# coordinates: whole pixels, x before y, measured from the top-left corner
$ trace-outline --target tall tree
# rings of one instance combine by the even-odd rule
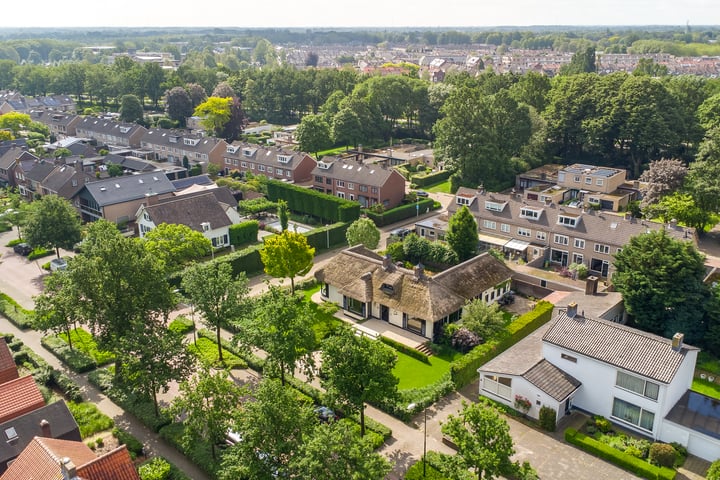
[[[140,84],[142,87],[142,96],[147,95],[152,104],[154,109],[158,109],[158,104],[163,92],[162,86],[165,80],[165,73],[159,63],[151,62],[147,62],[142,65],[140,73]]]
[[[247,124],[248,120],[239,97],[231,97],[231,101],[229,105],[230,109],[230,117],[220,132],[219,136],[231,143],[239,138]]]
[[[616,270],[612,278],[615,288],[622,294],[626,309],[631,316],[635,325],[640,329],[670,338],[675,332],[683,332],[690,343],[701,339],[705,330],[706,303],[709,297],[708,287],[703,283],[705,272],[703,255],[697,251],[691,242],[676,240],[668,235],[663,229],[633,237],[620,253],[616,254],[614,265]]]
[[[289,222],[289,208],[288,204],[285,200],[279,199],[277,203],[277,211],[278,217],[281,227],[281,231],[287,231]]]
[[[167,92],[165,100],[168,116],[173,120],[177,122],[181,127],[185,127],[187,117],[189,117],[193,114],[194,108],[191,97],[185,89],[179,86],[173,88]]]
[[[334,143],[342,145],[351,145],[356,147],[359,143],[365,139],[360,118],[351,108],[347,107],[339,110],[332,118],[331,132]]]
[[[651,161],[647,170],[640,176],[639,180],[648,184],[642,189],[643,193],[642,204],[643,208],[658,202],[664,196],[679,190],[683,186],[684,180],[688,171],[687,167],[680,159],[663,159]]]
[[[295,293],[295,277],[307,274],[312,267],[315,249],[309,245],[305,236],[299,233],[286,230],[279,235],[267,238],[264,246],[260,251],[261,259],[264,265],[265,272],[269,275],[278,278],[289,278],[291,283],[291,293]]]
[[[222,131],[231,118],[231,110],[232,98],[227,98],[211,97],[196,107],[193,115],[201,117],[201,124],[215,136],[219,136]]]
[[[203,315],[203,321],[207,327],[215,331],[219,361],[223,362],[221,339],[221,329],[231,323],[239,320],[245,310],[246,304],[245,297],[249,291],[247,279],[243,271],[233,279],[231,264],[224,262],[210,262],[202,264],[197,264],[190,267],[184,273],[181,285],[186,295]]]
[[[596,51],[594,46],[591,46],[577,52],[573,55],[569,64],[563,66],[560,71],[562,75],[569,75],[581,73],[594,73],[597,71],[596,62]]]
[[[69,348],[73,349],[71,330],[75,328],[77,317],[77,306],[82,302],[68,275],[58,271],[45,278],[43,292],[34,298],[35,309],[33,327],[38,330],[46,331],[52,331],[56,333],[64,332],[67,336]]]
[[[349,246],[361,244],[370,249],[376,249],[380,240],[380,231],[372,220],[366,217],[362,217],[352,223],[348,228],[346,232],[346,238]]]
[[[142,104],[137,96],[132,94],[122,95],[119,113],[120,113],[120,120],[124,122],[142,122],[144,113]]]
[[[457,255],[460,263],[476,255],[478,242],[478,233],[477,222],[467,206],[463,206],[453,214],[449,219],[446,240],[450,246]]]
[[[207,93],[202,85],[195,83],[190,83],[186,85],[186,90],[191,100],[193,109],[199,105],[207,100]]]
[[[463,306],[461,322],[462,326],[473,332],[479,337],[484,340],[491,338],[497,333],[503,330],[506,324],[503,313],[496,302],[487,305],[481,298],[476,298],[469,301]]]
[[[30,211],[25,228],[25,238],[29,244],[35,247],[55,248],[57,258],[60,258],[60,248],[68,250],[81,240],[81,225],[79,216],[76,210],[69,201],[56,195],[45,195],[38,201],[32,203]]]
[[[339,333],[326,339],[323,343],[322,354],[322,366],[324,377],[320,381],[333,399],[353,412],[358,412],[360,416],[361,437],[365,435],[365,402],[378,402],[394,398],[397,393],[398,380],[392,372],[397,360],[397,354],[378,340],[372,340],[364,336],[358,336],[349,328],[343,328]]]
[[[27,128],[27,126],[32,122],[30,115],[18,112],[8,112],[0,116],[0,129],[7,129],[11,130],[14,136],[17,137],[21,129]]]
[[[318,152],[330,147],[332,145],[330,125],[324,120],[322,115],[305,115],[301,121],[296,131],[295,136],[299,144],[301,151],[314,153],[317,160],[319,160]]]
[[[189,263],[200,259],[205,256],[210,255],[212,247],[211,241],[200,232],[196,231],[185,225],[177,224],[167,224],[163,223],[145,234],[144,239],[145,248],[162,261],[169,272],[176,271]]]

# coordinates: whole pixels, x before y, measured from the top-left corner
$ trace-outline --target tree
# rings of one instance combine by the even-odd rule
[[[299,454],[300,447],[318,422],[312,408],[312,404],[298,400],[297,393],[276,380],[264,378],[252,393],[254,399],[245,403],[237,416],[233,428],[238,434],[241,440],[225,452],[219,475],[220,480],[233,480],[241,478],[252,480],[269,480],[273,478],[289,478],[290,461]]]
[[[301,151],[310,152],[314,153],[317,160],[319,160],[318,152],[328,148],[332,145],[331,134],[331,126],[324,120],[322,115],[305,115],[302,119],[295,133],[295,137],[299,144]]]
[[[68,250],[81,240],[81,224],[77,211],[68,200],[56,195],[45,195],[38,201],[32,203],[25,229],[25,240],[34,247],[54,248],[58,259],[60,257],[60,248]]]
[[[593,73],[597,71],[596,62],[596,52],[595,47],[591,46],[577,52],[572,56],[570,63],[561,67],[560,73],[563,75],[569,75],[581,73]]]
[[[196,231],[185,225],[177,224],[167,224],[163,223],[145,234],[144,238],[145,248],[152,254],[161,260],[169,272],[176,271],[192,261],[198,260],[205,256],[210,255],[212,247],[211,241],[200,232]]]
[[[120,116],[120,120],[124,122],[142,122],[144,113],[142,104],[136,95],[128,94],[122,96],[120,110],[119,109]]]
[[[194,107],[191,97],[185,89],[181,87],[174,87],[167,92],[165,100],[168,116],[173,120],[177,122],[181,127],[185,127],[187,117],[190,117],[193,113]]]
[[[639,58],[636,67],[633,71],[633,75],[638,76],[643,75],[653,77],[660,77],[668,75],[668,69],[666,65],[662,65],[657,63],[651,58]]]
[[[226,98],[231,97],[235,97],[237,96],[235,91],[232,87],[228,82],[220,82],[213,91],[211,95],[213,97]]]
[[[267,353],[267,362],[266,371],[279,370],[281,381],[284,386],[286,372],[293,374],[298,363],[306,375],[311,375],[314,364],[312,355],[316,345],[316,340],[313,328],[314,316],[304,298],[296,295],[290,295],[278,286],[268,285],[269,291],[256,301],[252,316],[251,325],[247,326],[244,333],[254,345]],[[240,343],[244,340],[239,338]]]
[[[165,73],[160,64],[153,62],[147,62],[142,65],[140,73],[140,84],[142,87],[141,93],[148,96],[154,108],[157,109],[159,101],[162,96],[163,89],[162,86],[165,79]]]
[[[14,137],[17,137],[21,129],[27,129],[32,121],[30,115],[24,113],[14,112],[8,112],[0,116],[0,129],[10,129]]]
[[[377,479],[384,478],[391,471],[391,466],[387,459],[375,451],[369,441],[359,436],[357,431],[351,423],[343,420],[319,424],[301,446],[297,455],[293,456],[291,463],[291,469],[298,478],[334,480],[360,479]]]
[[[9,224],[17,228],[18,238],[22,239],[21,227],[25,225],[29,216],[31,208],[30,204],[26,203],[21,195],[16,190],[10,190],[6,194],[9,201],[8,205],[9,207],[3,214],[3,220],[7,221]]]
[[[195,83],[190,83],[186,85],[186,91],[190,97],[193,109],[199,105],[207,100],[207,93],[202,85]]]
[[[442,426],[442,432],[450,437],[457,446],[457,456],[465,468],[472,469],[477,475],[478,480],[485,478],[492,479],[511,470],[512,464],[510,457],[515,453],[508,425],[495,408],[486,401],[482,400],[477,403],[468,404],[463,401],[463,408],[458,415],[450,415],[447,420]]]
[[[219,361],[223,362],[221,339],[221,328],[241,318],[245,310],[245,297],[249,291],[247,279],[243,271],[233,279],[231,264],[224,262],[212,262],[190,266],[185,272],[181,284],[183,289],[194,305],[203,315],[203,323],[209,328],[215,330]]]
[[[291,283],[291,294],[295,292],[295,285],[294,280],[297,275],[303,276],[308,273],[312,267],[315,249],[309,246],[305,236],[299,233],[286,230],[280,234],[266,239],[264,247],[259,252],[267,274],[276,278],[289,278]]]
[[[332,118],[331,132],[334,143],[342,145],[351,145],[357,147],[360,141],[364,140],[362,125],[359,116],[350,108],[341,108]]]
[[[715,213],[720,211],[720,161],[720,157],[708,156],[704,159],[700,159],[690,164],[685,183],[686,190],[691,194],[697,206],[704,211],[708,213]],[[703,147],[700,148],[699,159],[704,152]],[[704,146],[710,147],[705,141]]]
[[[204,102],[197,106],[194,111],[193,115],[201,117],[200,124],[214,135],[218,137],[231,117],[231,110],[232,98],[228,98],[210,97]]]
[[[485,341],[491,338],[505,327],[506,323],[502,312],[497,303],[486,304],[480,297],[467,302],[463,307],[461,321],[462,325]]]
[[[206,439],[210,442],[213,459],[217,457],[216,450],[218,445],[223,444],[228,431],[233,426],[233,416],[241,404],[243,397],[247,394],[246,390],[240,388],[228,379],[228,373],[223,370],[213,372],[208,367],[204,368],[189,380],[180,384],[180,396],[174,399],[170,412],[174,415],[185,415],[182,442],[186,445],[195,443],[200,439]]]
[[[467,206],[463,206],[451,216],[448,223],[448,228],[446,236],[446,241],[457,255],[460,263],[474,256],[477,251],[478,237],[477,222]]]
[[[659,216],[664,223],[669,223],[673,220],[692,227],[699,231],[703,231],[706,226],[711,222],[711,217],[709,213],[698,206],[691,194],[676,192],[662,198],[659,202],[648,209],[651,216]]]
[[[367,248],[372,250],[378,247],[380,239],[380,232],[373,221],[369,218],[365,217],[361,217],[349,226],[346,232],[346,238],[349,246],[361,244]]]
[[[281,227],[281,231],[283,232],[288,230],[289,218],[289,208],[287,203],[285,200],[279,199],[277,203],[277,212],[279,220]]]
[[[75,325],[77,318],[77,306],[81,301],[68,275],[58,271],[45,278],[43,292],[34,298],[35,307],[33,327],[38,330],[58,332],[64,332],[67,336],[69,348],[73,350],[72,338],[70,334]]]
[[[640,176],[639,180],[648,184],[643,190],[642,208],[644,208],[657,202],[664,196],[680,189],[683,185],[684,180],[687,174],[688,170],[684,163],[678,159],[668,159],[664,158],[659,160],[651,161],[648,169]]]
[[[324,376],[320,381],[333,399],[351,411],[360,413],[361,436],[365,435],[365,402],[381,402],[394,398],[397,393],[398,380],[392,372],[397,360],[396,354],[388,347],[378,340],[372,340],[364,336],[358,336],[349,328],[342,328],[338,333],[326,339],[323,343],[322,354],[322,369]]]
[[[230,117],[220,132],[220,136],[228,142],[233,142],[239,138],[247,124],[248,120],[246,116],[240,100],[238,97],[231,97],[230,108]]]
[[[623,250],[616,254],[614,263],[616,271],[612,278],[615,288],[622,294],[626,309],[631,316],[635,325],[640,329],[670,338],[675,332],[684,332],[688,342],[700,341],[705,330],[706,303],[709,297],[709,291],[703,280],[705,274],[704,258],[689,241],[676,240],[668,235],[663,229],[633,237]]]

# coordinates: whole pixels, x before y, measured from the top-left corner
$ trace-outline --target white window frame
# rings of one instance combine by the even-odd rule
[[[522,227],[518,227],[517,230],[517,235],[523,237],[529,238],[533,235],[531,229],[529,229]]]
[[[555,244],[566,246],[569,245],[569,237],[565,235],[558,234],[554,234],[554,239],[553,239]]]
[[[584,249],[585,247],[585,240],[583,239],[575,238],[574,241],[574,248],[579,249]]]
[[[484,221],[483,219],[483,228],[495,230],[496,228],[496,222],[494,221],[485,219]]]
[[[605,254],[609,254],[611,248],[607,245],[596,243],[594,247],[594,252],[597,253]]]
[[[510,231],[510,225],[502,223],[500,227],[500,230],[505,233],[509,233]]]
[[[540,240],[545,241],[547,238],[547,232],[541,231],[537,231],[536,236],[537,239]]]

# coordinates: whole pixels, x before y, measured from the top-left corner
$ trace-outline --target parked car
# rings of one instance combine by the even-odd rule
[[[23,256],[27,256],[31,253],[33,249],[32,248],[29,244],[25,243],[18,243],[20,244],[16,244],[13,248],[14,252],[18,254]]]
[[[429,193],[425,191],[421,190],[416,190],[415,193],[417,197],[429,197]]]
[[[497,301],[499,305],[508,305],[513,303],[515,299],[515,295],[514,291],[510,290],[507,292],[502,296]]]
[[[319,406],[314,410],[317,415],[319,420],[324,423],[331,422],[336,419],[336,415],[334,411],[328,407],[324,406]]]
[[[406,228],[399,228],[392,230],[390,233],[391,236],[395,236],[401,239],[405,238],[407,235],[411,233],[411,230],[410,230]]]
[[[66,270],[67,268],[67,262],[65,259],[61,258],[57,258],[50,261],[50,271]]]

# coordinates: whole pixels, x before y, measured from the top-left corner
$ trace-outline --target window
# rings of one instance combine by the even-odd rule
[[[326,184],[328,185],[332,185],[332,179],[330,178],[326,178]]]
[[[230,165],[232,165],[232,159],[228,158],[225,158],[225,164]]]
[[[656,401],[659,394],[659,385],[636,376],[621,371],[617,371],[616,386],[633,392]]]
[[[489,229],[496,229],[496,222],[488,220],[483,220],[483,227]]]
[[[654,422],[654,413],[648,411],[638,406],[617,398],[614,398],[613,403],[612,416],[618,419],[634,425],[648,431],[652,431]]]
[[[526,228],[518,227],[517,232],[518,236],[525,237],[531,237],[531,230]]]
[[[585,184],[590,185],[592,184],[592,178],[590,177],[586,177],[585,180]]]
[[[350,182],[348,182],[347,187],[350,190],[354,190],[354,183]]]
[[[600,244],[595,244],[594,251],[598,253],[602,253],[607,254],[609,253],[610,247],[606,245]]]
[[[238,161],[237,159],[233,159],[233,164],[234,166],[238,166]]]
[[[507,224],[501,224],[500,230],[505,233],[509,233],[510,231],[510,226]]]
[[[573,252],[572,263],[579,264],[583,264],[584,260],[584,256],[582,254],[574,253]]]
[[[603,186],[604,182],[603,179],[597,179],[596,181],[596,185],[599,186]]]
[[[579,183],[580,183],[581,179],[582,178],[578,175],[575,175],[574,178],[574,182]]]
[[[344,296],[345,309],[351,312],[364,316],[365,314],[365,307],[366,307],[365,303],[350,297]]]
[[[583,239],[574,238],[574,247],[578,249],[584,249],[585,247],[585,240]]]
[[[566,354],[562,352],[561,357],[563,359],[569,361],[573,363],[577,363],[577,358]]]
[[[283,174],[283,169],[279,168],[276,168],[275,170],[277,175],[278,175],[282,176]]]
[[[250,169],[253,170],[255,169],[255,165],[254,163],[250,163]]]
[[[560,215],[558,217],[557,224],[571,227],[575,227],[577,223],[577,217],[573,217]]]
[[[143,213],[143,220],[148,221],[150,221],[150,217],[148,213],[145,210]]]
[[[568,245],[569,243],[569,239],[567,236],[563,235],[555,234],[554,237],[554,243],[562,245]]]
[[[541,210],[537,210],[529,208],[522,208],[520,213],[520,217],[523,218],[531,219],[535,220],[538,219],[541,213]]]
[[[258,165],[258,169],[259,171],[263,171],[264,173],[265,169],[265,166],[263,165]]]
[[[536,239],[545,241],[547,237],[547,233],[543,231],[537,231],[536,235]]]
[[[345,187],[345,181],[339,180],[337,180],[336,183],[338,187]]]
[[[247,162],[243,162],[245,161],[241,162],[241,167],[246,168],[247,168]]]
[[[378,187],[372,187],[371,189],[371,193],[374,194],[378,194],[379,190],[378,191]]]
[[[471,201],[471,199],[467,197],[457,196],[456,197],[456,204],[461,205],[470,205]]]
[[[359,191],[363,193],[367,193],[368,191],[368,187],[365,185],[360,185],[359,187]]]
[[[323,177],[321,176],[315,176],[315,182],[318,183],[323,183]]]
[[[292,171],[290,170],[285,170],[285,173],[286,177],[292,177]]]
[[[493,393],[501,397],[510,400],[512,392],[511,384],[512,378],[485,375],[483,379],[483,390]]]
[[[345,193],[343,192],[337,192],[337,196],[340,198],[345,198]]]
[[[502,212],[506,204],[506,203],[495,202],[491,201],[485,201],[485,209],[490,211],[501,212]]]

